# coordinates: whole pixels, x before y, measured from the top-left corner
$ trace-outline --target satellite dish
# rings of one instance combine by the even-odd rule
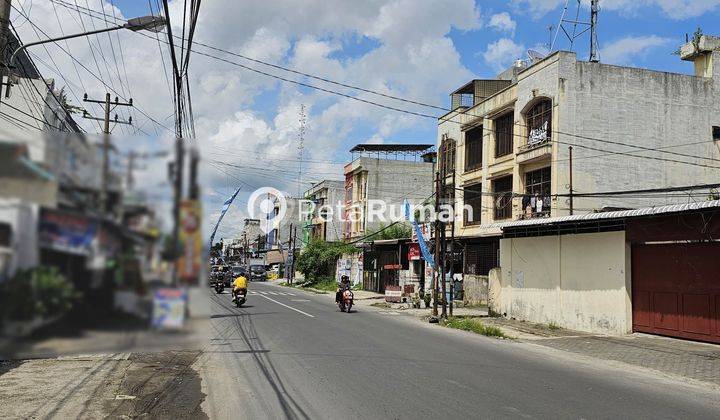
[[[542,54],[536,50],[530,49],[527,51],[527,54],[532,63],[535,63],[545,58],[547,56],[544,54]]]

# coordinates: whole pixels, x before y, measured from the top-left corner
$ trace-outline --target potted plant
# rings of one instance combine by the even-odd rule
[[[423,299],[425,304],[425,308],[430,308],[430,305],[432,297],[430,293],[425,293],[423,297]]]
[[[419,309],[420,307],[420,298],[418,293],[415,293],[412,297],[412,304],[413,308],[415,308]]]

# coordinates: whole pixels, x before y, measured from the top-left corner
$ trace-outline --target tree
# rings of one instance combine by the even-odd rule
[[[331,275],[338,259],[344,254],[357,253],[361,251],[353,245],[341,242],[328,242],[318,239],[311,240],[298,257],[296,263],[297,270],[301,272],[307,280],[316,279],[323,276]]]
[[[366,238],[368,240],[378,240],[401,239],[410,238],[412,235],[412,228],[408,223],[401,222],[385,226],[381,224],[379,228],[371,232]]]
[[[80,107],[72,104],[69,99],[63,87],[60,91],[58,97],[61,107],[66,110],[67,114],[76,114],[84,110]]]

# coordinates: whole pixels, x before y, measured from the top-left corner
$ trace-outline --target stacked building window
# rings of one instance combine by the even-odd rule
[[[482,208],[482,183],[477,183],[475,184],[467,185],[463,187],[464,205],[470,208],[464,208],[464,217],[465,225],[480,224]]]
[[[456,145],[453,139],[447,138],[441,141],[440,160],[440,168],[442,176],[448,176],[452,174],[455,170],[455,161]]]
[[[514,116],[514,112],[509,112],[494,120],[495,132],[495,156],[500,157],[513,153],[513,138]]]
[[[512,190],[513,180],[512,175],[504,177],[492,181],[492,187],[494,198],[494,219],[497,220],[512,218]]]
[[[483,126],[481,125],[468,130],[465,134],[465,170],[467,171],[479,168],[482,166],[482,148]]]
[[[523,217],[542,217],[550,215],[551,171],[550,166],[537,170],[526,172],[525,177],[525,195],[522,201]]]
[[[551,140],[552,126],[552,104],[549,99],[545,99],[536,104],[528,111],[526,115],[528,130],[528,139],[527,144],[530,146],[544,143]]]

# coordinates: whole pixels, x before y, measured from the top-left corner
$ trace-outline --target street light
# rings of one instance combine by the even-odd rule
[[[129,19],[125,24],[86,32],[41,40],[25,44],[16,49],[12,54],[9,61],[9,67],[13,68],[15,57],[22,51],[32,46],[69,39],[122,29],[128,29],[135,32],[143,30],[147,30],[153,32],[159,32],[165,26],[166,21],[163,17],[157,16],[145,16]]]

